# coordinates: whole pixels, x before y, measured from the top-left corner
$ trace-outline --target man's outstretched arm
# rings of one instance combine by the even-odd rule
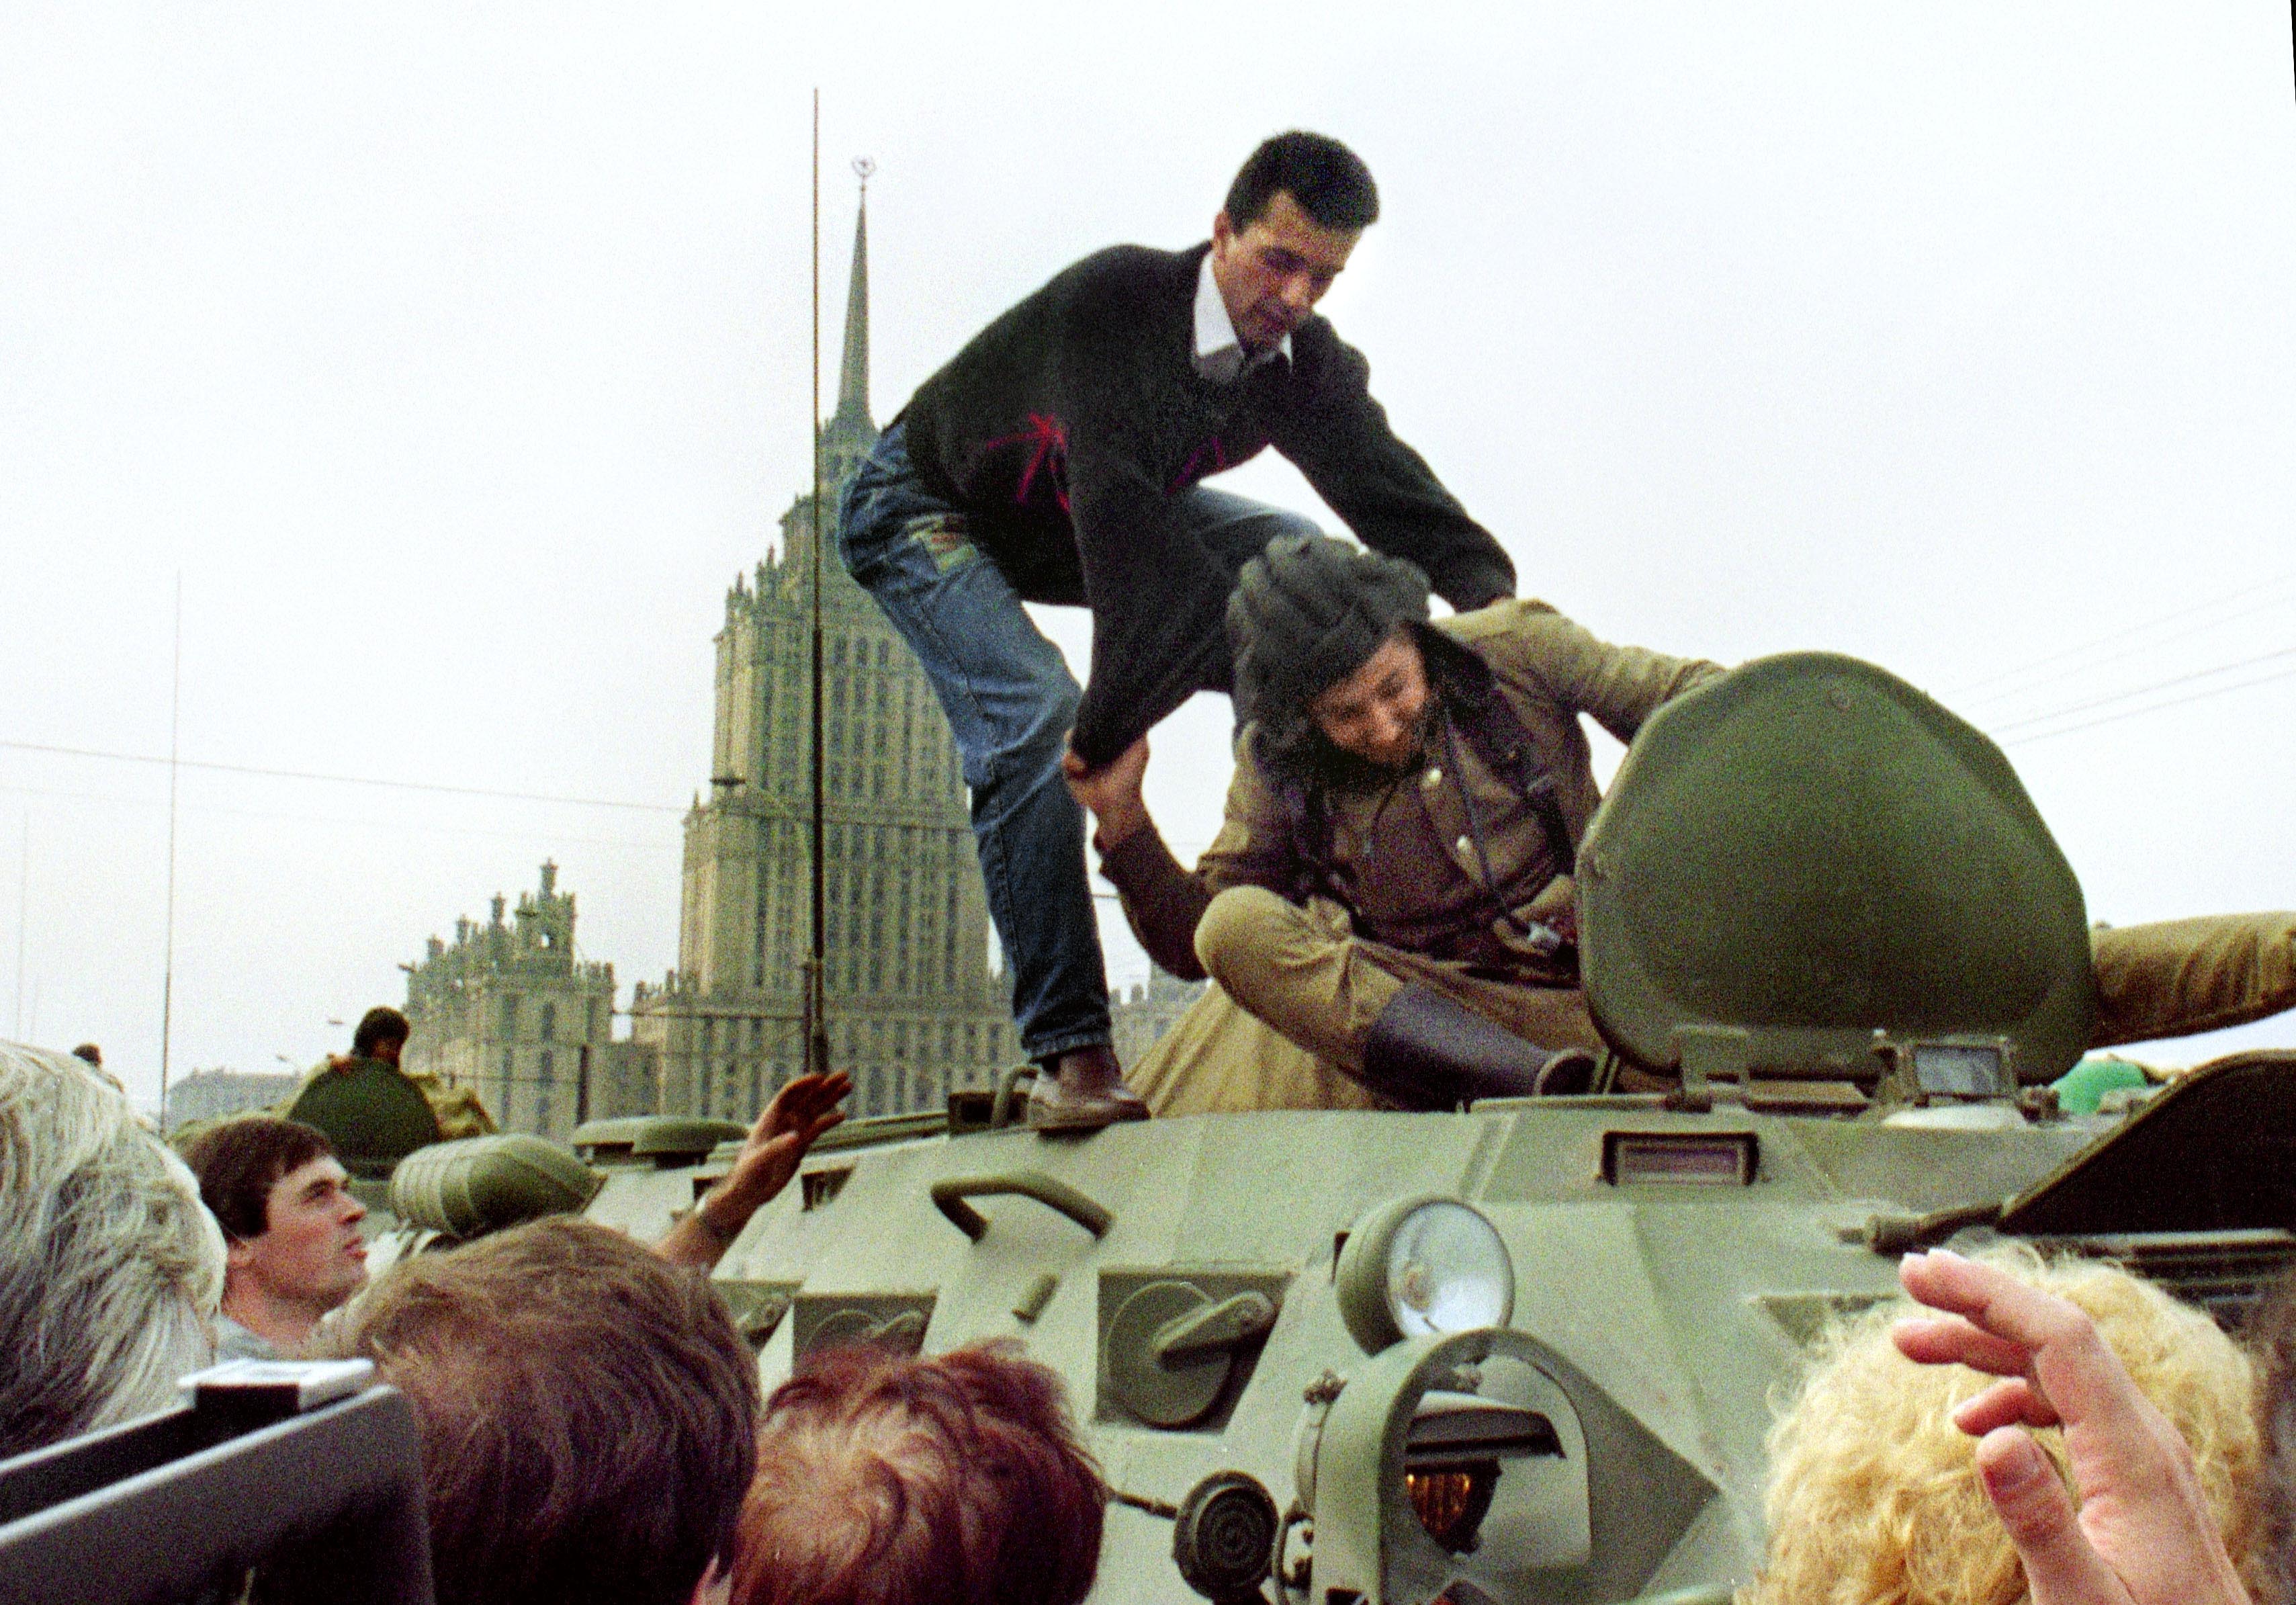
[[[2251,1605],[2202,1491],[2188,1445],[2137,1387],[2087,1313],[2068,1301],[2028,1286],[1998,1269],[1939,1250],[1906,1256],[1900,1280],[1914,1298],[1946,1314],[1899,1322],[1893,1338],[1906,1357],[1925,1363],[1960,1363],[2002,1379],[1956,1410],[1955,1424],[1980,1440],[1974,1453],[1980,1477],[2023,1564],[2033,1605]],[[2054,1469],[2024,1428],[2061,1426],[2080,1503],[2078,1512]]]
[[[728,1175],[714,1185],[655,1248],[662,1259],[705,1271],[712,1269],[758,1209],[783,1191],[815,1140],[846,1118],[836,1106],[852,1089],[850,1075],[840,1073],[799,1075],[783,1087],[758,1116]]]

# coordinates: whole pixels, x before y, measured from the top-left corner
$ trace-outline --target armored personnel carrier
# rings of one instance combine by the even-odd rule
[[[1759,1559],[1765,1436],[1773,1402],[1827,1320],[1893,1295],[1897,1255],[1917,1246],[2004,1235],[2124,1261],[2234,1321],[2296,1253],[2285,1134],[2296,1128],[2296,1055],[2248,1054],[2075,1115],[2051,1089],[2084,1055],[2096,1010],[2088,926],[2079,884],[2005,759],[1982,736],[1902,682],[1853,659],[1807,654],[1751,664],[1660,711],[1631,750],[1579,857],[1583,976],[1613,1061],[1669,1077],[1671,1091],[1494,1101],[1445,1114],[1275,1112],[1156,1120],[1078,1137],[1038,1136],[1017,1124],[1018,1072],[996,1096],[959,1094],[946,1115],[850,1123],[818,1145],[791,1189],[753,1220],[715,1272],[773,1384],[819,1346],[866,1340],[930,1351],[1008,1338],[1059,1370],[1115,1494],[1097,1597],[1110,1605],[1398,1605],[1726,1600]],[[597,1181],[592,1215],[656,1237],[722,1172],[734,1131],[659,1121],[599,1124],[577,1135]],[[399,1186],[414,1228],[453,1223]]]

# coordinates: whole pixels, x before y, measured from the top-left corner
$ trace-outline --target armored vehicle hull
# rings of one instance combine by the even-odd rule
[[[936,1352],[985,1338],[1016,1338],[1069,1380],[1075,1409],[1116,1491],[1097,1600],[1179,1605],[1208,1591],[1175,1560],[1210,1540],[1175,1526],[1207,1479],[1238,1472],[1266,1491],[1268,1512],[1231,1482],[1218,1536],[1246,1552],[1288,1519],[1282,1584],[1296,1599],[1618,1601],[1685,1589],[1720,1599],[1756,1565],[1768,1409],[1824,1320],[1895,1293],[1895,1247],[1997,1215],[2005,1199],[2030,1195],[2123,1122],[2111,1117],[2033,1121],[2004,1103],[1846,1120],[1756,1099],[1697,1112],[1652,1097],[1528,1100],[1447,1115],[1256,1114],[1159,1121],[1065,1141],[1013,1130],[821,1154],[729,1251],[717,1276],[759,1349],[768,1387],[822,1344],[869,1339]],[[1464,1203],[1495,1227],[1513,1278],[1509,1358],[1482,1356],[1484,1379],[1513,1364],[1554,1442],[1500,1456],[1477,1531],[1442,1535],[1414,1495],[1412,1466],[1449,1464],[1411,1436],[1430,1393],[1407,1372],[1447,1340],[1439,1330],[1374,1347],[1352,1332],[1350,1234],[1414,1199]],[[2286,1233],[2230,1229],[2175,1240],[2189,1290],[2236,1300],[2287,1256]],[[1211,1592],[1276,1591],[1267,1551]],[[2201,1284],[2236,1262],[2246,1274]]]

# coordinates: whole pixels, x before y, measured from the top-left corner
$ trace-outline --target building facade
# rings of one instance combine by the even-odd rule
[[[488,923],[459,918],[452,944],[432,936],[421,962],[407,966],[406,1012],[412,1031],[402,1061],[408,1071],[434,1073],[451,1084],[473,1089],[500,1127],[565,1140],[581,1120],[649,1111],[652,1100],[651,1067],[642,1052],[611,1040],[615,984],[611,964],[582,960],[576,952],[576,898],[557,887],[557,866],[544,862],[537,891],[522,893],[507,920],[504,896],[494,896]]]
[[[821,433],[824,509],[807,489],[782,517],[780,547],[731,588],[717,646],[710,786],[685,819],[678,967],[658,985],[638,984],[630,1005],[633,1040],[653,1059],[657,1110],[747,1119],[802,1065],[802,979],[811,940],[811,590],[815,541],[825,526],[832,541],[838,491],[878,437],[869,413],[865,204],[856,235],[837,410]],[[1004,982],[989,963],[989,928],[958,759],[948,727],[921,667],[869,597],[846,574],[832,546],[822,554],[826,1010],[832,1066],[853,1074],[857,1116],[932,1107],[954,1087],[986,1087],[1018,1050]]]
[[[301,1077],[293,1074],[248,1073],[217,1067],[198,1069],[170,1085],[167,1098],[164,1124],[171,1131],[189,1122],[215,1120],[267,1108],[291,1097],[299,1088]]]

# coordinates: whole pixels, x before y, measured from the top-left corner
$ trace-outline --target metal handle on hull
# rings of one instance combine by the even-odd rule
[[[1046,1206],[1100,1239],[1113,1222],[1113,1214],[1077,1189],[1040,1172],[1029,1170],[945,1178],[932,1183],[929,1191],[934,1204],[947,1218],[971,1239],[978,1242],[988,1230],[989,1221],[966,1201],[972,1198],[990,1196],[1022,1196]]]

